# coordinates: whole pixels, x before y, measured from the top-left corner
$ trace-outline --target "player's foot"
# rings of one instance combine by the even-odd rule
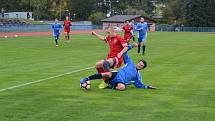
[[[101,85],[100,83],[98,87],[101,89],[104,89],[108,87],[108,84],[103,81],[102,80]]]
[[[148,86],[148,89],[156,89],[156,87],[150,86]]]
[[[81,84],[86,83],[88,80],[88,78],[82,78],[80,81]]]

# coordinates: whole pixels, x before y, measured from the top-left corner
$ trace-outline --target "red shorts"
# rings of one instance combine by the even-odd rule
[[[124,38],[126,41],[131,39],[133,37],[130,35],[125,35]]]
[[[115,61],[114,62],[112,67],[110,68],[117,68],[121,67],[121,66],[123,62],[123,55],[121,58],[115,57],[108,57],[105,59],[109,59],[114,58]]]
[[[70,33],[70,29],[64,29],[65,34],[66,33]]]

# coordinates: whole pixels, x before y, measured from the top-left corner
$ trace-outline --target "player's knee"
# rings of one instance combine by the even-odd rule
[[[122,91],[125,90],[125,85],[121,83],[118,83],[116,87],[116,90]]]
[[[96,63],[95,66],[96,68],[100,68],[103,67],[103,61],[100,61]]]

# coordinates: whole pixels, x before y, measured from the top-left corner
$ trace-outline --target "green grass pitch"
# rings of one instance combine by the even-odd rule
[[[102,90],[97,88],[100,81],[93,81],[90,90],[86,91],[79,89],[79,82],[80,79],[96,72],[95,69],[91,69],[45,80],[39,83],[32,84],[0,92],[0,121],[215,121],[215,34],[211,33],[161,33],[149,33],[145,58],[149,64],[148,68],[141,72],[143,77],[144,83],[156,86],[158,90],[137,89],[130,85],[125,91],[118,91],[106,89]],[[63,42],[63,36],[61,36],[61,41],[58,49],[54,45],[53,37],[29,37],[7,38],[0,38],[0,90],[22,84],[59,75],[93,66],[99,60],[105,58],[108,52],[108,46],[91,35],[83,34],[78,35],[72,35],[72,41],[68,42]],[[128,53],[136,63],[141,58],[137,53],[137,49],[135,48]]]

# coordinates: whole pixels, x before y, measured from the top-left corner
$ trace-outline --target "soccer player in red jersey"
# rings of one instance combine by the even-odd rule
[[[66,16],[66,20],[64,22],[64,28],[65,36],[65,40],[69,40],[70,37],[69,36],[70,31],[71,21],[69,20],[69,16]]]
[[[127,20],[125,21],[126,25],[122,27],[124,28],[122,28],[124,31],[124,39],[128,42],[130,42],[131,37],[132,39],[132,34],[131,33],[133,29],[133,27],[131,26],[129,21]]]
[[[123,53],[127,51],[128,49],[128,45],[124,38],[116,34],[113,27],[108,27],[106,30],[107,35],[106,36],[102,36],[102,35],[95,33],[97,32],[92,32],[92,35],[96,36],[96,37],[105,42],[109,44],[109,50],[110,48],[108,55],[105,60],[101,60],[96,63],[96,68],[98,72],[99,73],[103,73],[110,72],[110,68],[115,68],[115,67],[119,68],[123,62]],[[101,88],[105,88],[104,83],[102,83],[103,85],[98,86]],[[104,79],[103,79],[104,81],[106,80]]]

